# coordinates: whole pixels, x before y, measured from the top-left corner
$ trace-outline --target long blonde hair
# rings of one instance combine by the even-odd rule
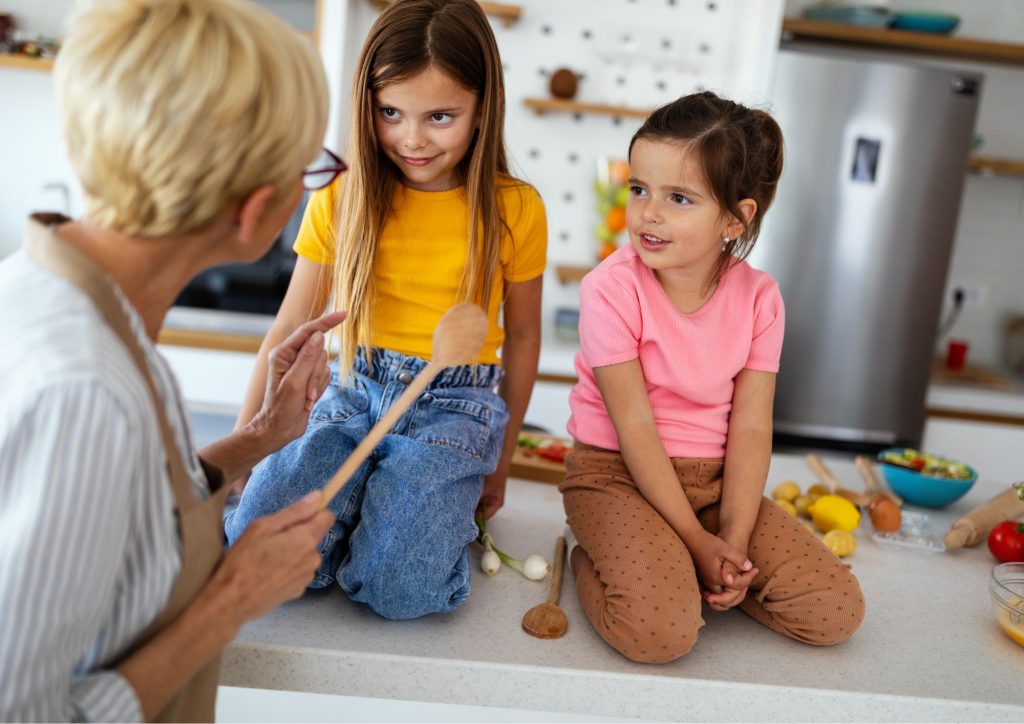
[[[349,319],[341,326],[340,377],[347,378],[359,347],[369,350],[370,330],[369,319],[374,296],[373,268],[400,172],[379,148],[374,122],[374,92],[391,83],[406,80],[433,65],[478,95],[479,129],[456,172],[465,185],[468,202],[469,234],[467,260],[459,296],[489,309],[491,291],[499,271],[501,239],[508,228],[503,219],[498,186],[500,174],[509,174],[503,135],[505,104],[503,74],[498,48],[488,20],[475,0],[397,0],[378,17],[362,48],[354,80],[351,99],[352,120],[347,151],[351,169],[345,176],[338,206],[338,226],[332,280],[334,307],[349,310]]]

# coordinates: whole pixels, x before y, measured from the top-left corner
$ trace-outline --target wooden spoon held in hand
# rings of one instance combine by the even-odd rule
[[[556,541],[551,588],[547,601],[532,608],[523,616],[522,627],[527,633],[538,638],[547,639],[559,638],[566,633],[568,624],[567,617],[557,604],[559,599],[563,573],[566,543],[564,537],[559,536]]]
[[[485,313],[476,305],[464,303],[452,307],[440,319],[433,335],[431,360],[374,426],[324,487],[321,507],[326,507],[404,413],[418,398],[443,368],[470,363],[478,355],[486,339],[488,324]]]

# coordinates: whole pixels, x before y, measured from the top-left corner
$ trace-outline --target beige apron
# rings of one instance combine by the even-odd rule
[[[181,566],[165,608],[134,644],[133,650],[142,646],[177,617],[190,603],[207,581],[222,555],[224,544],[222,514],[228,486],[224,485],[220,471],[203,464],[213,494],[203,501],[196,498],[143,352],[132,332],[128,318],[114,293],[113,282],[90,258],[55,234],[52,227],[70,220],[57,214],[35,214],[29,226],[25,247],[28,257],[52,273],[69,281],[88,295],[131,354],[149,390],[163,440],[175,502],[181,545]],[[154,721],[210,722],[214,720],[220,660],[219,655],[191,678],[156,717]]]

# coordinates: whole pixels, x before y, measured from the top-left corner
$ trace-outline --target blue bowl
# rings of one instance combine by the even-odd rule
[[[893,14],[890,23],[892,29],[943,34],[949,34],[956,28],[960,21],[958,16],[949,14],[925,12],[904,12]]]
[[[893,491],[908,503],[933,508],[945,507],[960,499],[968,492],[977,480],[978,472],[970,466],[971,477],[964,479],[954,479],[929,476],[913,470],[884,462],[883,458],[886,452],[900,452],[903,448],[893,448],[879,452],[878,458],[886,482]]]

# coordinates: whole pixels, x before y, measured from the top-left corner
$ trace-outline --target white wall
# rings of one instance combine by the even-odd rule
[[[76,215],[82,213],[81,192],[64,148],[54,95],[54,83],[52,73],[0,67],[0,157],[3,161],[3,170],[0,174],[0,259],[20,247],[26,217],[29,213],[42,210],[55,211]],[[65,23],[74,5],[74,0],[0,0],[0,12],[12,12],[20,29],[57,37],[64,36]],[[316,0],[258,0],[261,4],[278,13],[300,30],[313,30]]]
[[[0,175],[0,257],[5,256],[20,246],[26,215],[35,210],[54,210],[74,214],[79,213],[81,195],[63,148],[54,97],[52,74],[43,72],[0,68],[0,157],[3,161],[3,171]],[[0,0],[0,12],[12,13],[19,25],[26,29],[52,36],[61,36],[63,20],[73,5],[71,0]],[[67,201],[61,188],[67,188]]]
[[[980,291],[980,300],[976,305],[965,307],[949,336],[966,339],[970,343],[969,361],[1003,368],[1003,342],[1006,320],[1013,315],[1024,315],[1024,293],[1020,284],[1024,276],[1024,178],[969,175],[965,185],[946,288],[966,285]],[[962,61],[942,61],[929,59],[929,63],[973,70],[986,75],[975,130],[983,139],[983,144],[976,152],[981,155],[1024,160],[1024,67]],[[955,36],[1024,45],[1024,2],[1016,0],[890,0],[882,3],[894,11],[928,10],[953,14],[962,17]],[[786,0],[787,16],[799,16],[804,7],[815,4],[814,0]],[[939,350],[944,349],[945,340],[939,340]]]

